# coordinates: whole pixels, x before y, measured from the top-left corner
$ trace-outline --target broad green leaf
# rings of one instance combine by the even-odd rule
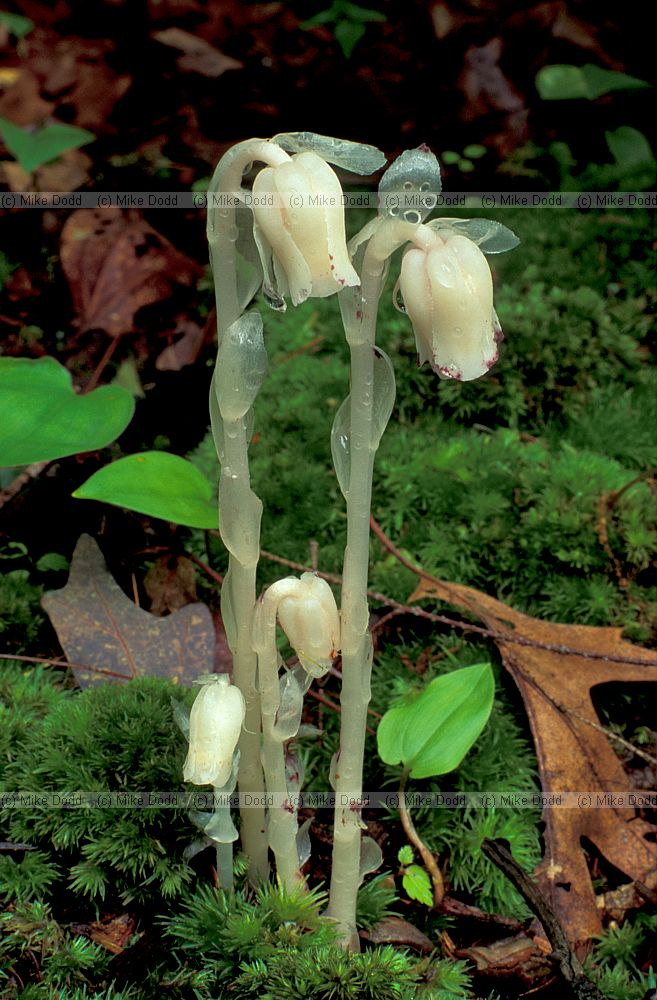
[[[403,876],[402,883],[404,889],[410,898],[416,900],[429,907],[433,907],[434,903],[430,878],[428,874],[424,869],[417,865],[411,865],[406,870]]]
[[[384,762],[391,765],[402,764],[412,778],[424,778],[444,774],[456,768],[475,742],[486,724],[493,704],[494,684],[490,664],[484,663],[457,670],[434,679],[420,695],[387,711],[380,722],[377,732],[378,753]]]
[[[28,18],[21,15],[5,11],[0,11],[0,25],[4,27],[19,40],[24,37],[34,29],[34,22]]]
[[[592,64],[587,64],[581,67],[567,64],[555,64],[542,67],[536,75],[535,83],[540,96],[545,100],[559,100],[583,98],[594,100],[603,95],[612,91],[645,88],[650,86],[647,82],[622,73],[606,70]]]
[[[102,448],[117,438],[128,425],[134,413],[134,401],[126,390],[118,386],[103,386],[85,395],[74,393],[70,372],[52,358],[29,359],[0,357],[0,466],[15,466],[50,460]]]
[[[152,451],[124,457],[100,469],[72,494],[75,498],[101,501],[160,518],[178,524],[207,529],[218,527],[217,503],[212,485],[194,465],[182,457],[164,452]]]
[[[76,149],[83,145],[95,140],[95,134],[75,126],[54,123],[34,132],[21,128],[5,118],[0,118],[0,135],[8,149],[26,172],[31,173],[43,165],[55,159],[68,150]]]

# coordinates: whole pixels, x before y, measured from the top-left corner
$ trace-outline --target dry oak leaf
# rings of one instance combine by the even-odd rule
[[[42,599],[42,605],[50,618],[78,683],[83,687],[91,683],[114,678],[128,680],[141,675],[155,675],[185,683],[200,675],[212,673],[214,665],[214,628],[209,609],[202,603],[189,604],[161,619],[138,607],[125,595],[107,569],[102,552],[92,537],[82,534],[73,553],[68,582],[63,589],[46,593]]]
[[[117,206],[77,210],[70,215],[62,230],[60,252],[62,267],[70,286],[80,331],[102,329],[112,336],[119,336],[133,330],[135,315],[140,308],[169,297],[176,283],[190,286],[202,272],[200,266],[180,252],[135,212],[123,213]]]
[[[495,633],[590,654],[633,661],[640,659],[642,663],[617,662],[496,639],[504,662],[520,690],[529,719],[537,753],[543,794],[588,793],[592,800],[581,808],[544,808],[546,857],[537,872],[539,883],[573,945],[586,942],[603,927],[582,844],[582,837],[591,842],[610,863],[633,880],[650,883],[657,867],[657,845],[645,838],[656,829],[636,815],[634,807],[616,807],[606,795],[635,792],[601,727],[591,699],[591,688],[601,684],[657,681],[657,654],[622,640],[620,629],[558,624],[527,616],[475,589],[422,575],[421,582],[408,601],[437,598],[476,615]]]

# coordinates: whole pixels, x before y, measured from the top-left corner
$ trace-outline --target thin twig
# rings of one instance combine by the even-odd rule
[[[224,577],[209,566],[196,556],[193,554],[188,554],[187,558],[188,558],[198,566],[212,579],[219,584],[222,585],[224,581]]]
[[[132,680],[132,675],[120,673],[106,668],[102,668],[66,661],[61,661],[54,657],[50,658],[15,654],[13,653],[0,653],[0,659],[7,660],[14,660],[24,662],[41,663],[48,666],[69,667],[74,670],[81,670],[92,673],[96,673],[114,677],[124,680]]]
[[[91,376],[88,383],[83,390],[83,394],[88,394],[95,388],[105,368],[106,368],[114,353],[121,337],[117,336],[112,339]]]
[[[611,655],[578,649],[561,644],[546,643],[507,633],[503,633],[444,616],[425,612],[421,609],[406,606],[378,594],[383,600],[387,600],[392,607],[400,607],[412,614],[488,638],[492,638],[508,644],[512,643],[532,648],[542,649],[562,655],[571,655],[586,659],[594,659],[606,662],[632,664],[657,669],[657,662],[645,659]],[[428,573],[405,557],[401,552],[387,537],[373,517],[370,522],[372,529],[382,543],[404,566],[424,580],[442,586],[442,581]]]

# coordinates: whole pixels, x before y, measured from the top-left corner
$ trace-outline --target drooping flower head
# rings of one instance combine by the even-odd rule
[[[347,252],[341,187],[336,175],[327,162],[314,151],[296,153],[287,162],[260,170],[253,184],[253,206],[256,238],[267,283],[284,297],[289,294],[294,305],[298,305],[310,297],[328,297],[344,287],[358,285],[359,278],[351,263]]]
[[[215,674],[201,679],[202,686],[190,711],[189,726],[189,748],[183,771],[184,780],[200,785],[211,784],[219,789],[229,781],[233,764],[233,757],[241,732],[245,714],[245,702],[241,691],[230,682],[227,674]]]
[[[307,571],[299,578],[291,576],[277,581],[265,590],[256,605],[254,616],[253,645],[258,652],[265,650],[270,643],[275,643],[276,618],[299,659],[301,667],[312,677],[322,677],[329,669],[340,648],[340,618],[334,596],[327,582],[313,573]]]
[[[404,253],[397,289],[401,292],[405,309],[414,327],[419,365],[427,361],[442,378],[470,381],[484,375],[499,359],[498,345],[504,337],[493,304],[493,283],[490,269],[480,245],[489,253],[510,249],[520,242],[513,233],[500,224],[486,220],[452,220],[440,219],[419,227],[415,238]]]
[[[340,621],[337,606],[330,587],[326,581],[312,573],[306,572],[296,581],[297,587],[280,601],[278,607],[278,617],[280,625],[298,656],[301,665],[311,676],[322,676],[330,667],[340,647]]]

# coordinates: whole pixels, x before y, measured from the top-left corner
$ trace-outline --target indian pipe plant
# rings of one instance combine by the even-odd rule
[[[376,341],[377,311],[392,254],[405,247],[395,297],[414,325],[419,365],[426,361],[443,379],[468,382],[486,373],[497,360],[502,333],[493,305],[493,280],[484,254],[512,249],[519,241],[508,228],[487,220],[428,219],[441,191],[439,161],[426,147],[404,152],[382,176],[376,216],[347,244],[342,189],[333,167],[366,176],[385,165],[385,156],[374,147],[303,132],[241,142],[230,149],[217,166],[208,193],[208,236],[217,302],[218,351],[210,398],[212,432],[221,467],[219,494],[220,533],[229,555],[229,568],[222,587],[222,614],[233,659],[233,678],[204,678],[189,720],[189,750],[184,777],[193,783],[214,785],[219,805],[204,830],[216,844],[220,882],[226,889],[232,885],[232,843],[238,835],[225,811],[226,794],[239,787],[241,843],[253,884],[267,880],[271,847],[278,880],[287,891],[305,885],[301,869],[309,854],[307,831],[299,827],[295,808],[304,776],[289,744],[299,730],[304,696],[313,680],[328,671],[338,652],[342,658],[341,731],[329,778],[335,793],[334,842],[327,914],[335,923],[341,944],[357,951],[356,899],[363,876],[381,864],[379,845],[362,834],[362,772],[373,654],[367,598],[371,490],[374,457],[393,408],[395,383],[392,361]],[[277,581],[257,600],[256,585],[262,503],[250,487],[248,447],[253,427],[252,407],[266,374],[267,360],[262,316],[248,305],[261,285],[268,304],[277,311],[315,297],[337,295],[351,360],[350,391],[335,415],[330,444],[337,479],[346,504],[347,532],[339,611],[329,584],[311,572]],[[423,696],[383,717],[378,748],[386,764],[401,764],[400,790],[409,778],[441,774],[456,767],[484,727],[492,706],[493,682],[489,664],[451,673]],[[277,622],[298,657],[298,666],[286,667],[277,650]],[[249,189],[243,182],[255,164],[258,170]]]

